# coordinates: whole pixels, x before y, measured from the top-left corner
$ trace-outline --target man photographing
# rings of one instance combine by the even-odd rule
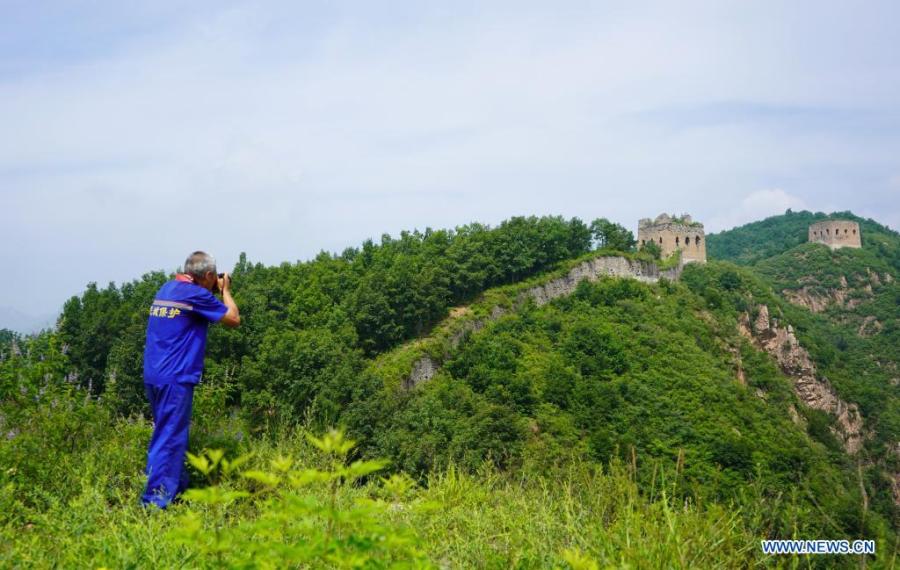
[[[187,258],[182,272],[160,288],[150,308],[144,356],[144,378],[145,390],[152,409],[154,428],[148,451],[146,473],[148,482],[140,501],[146,506],[153,503],[163,509],[188,487],[188,475],[184,463],[187,449],[194,388],[201,378],[209,323],[220,322],[227,327],[237,327],[240,323],[239,311],[231,295],[229,274],[217,274],[215,259],[203,251],[196,251]],[[221,291],[222,301],[212,295],[214,291]]]

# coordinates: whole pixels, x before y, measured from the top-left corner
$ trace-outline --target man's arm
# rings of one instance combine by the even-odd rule
[[[227,311],[220,321],[224,325],[230,328],[235,328],[239,326],[241,321],[238,308],[232,297],[230,289],[231,283],[230,275],[226,273],[223,278],[219,279],[219,287],[222,292],[222,298],[223,304],[227,307]]]

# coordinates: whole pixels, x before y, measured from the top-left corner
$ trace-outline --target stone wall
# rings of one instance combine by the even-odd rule
[[[583,280],[595,281],[603,277],[617,277],[632,278],[642,282],[651,283],[657,282],[661,277],[671,280],[676,280],[680,277],[682,266],[661,271],[655,264],[641,261],[630,260],[623,257],[597,257],[577,265],[565,276],[531,288],[526,291],[525,295],[529,296],[540,306],[556,298],[568,295],[574,292],[579,282]]]
[[[837,249],[842,247],[861,248],[861,235],[858,223],[852,221],[840,220],[828,220],[809,225],[808,236],[809,242],[816,243],[821,243],[828,246],[832,249]]]
[[[682,266],[661,270],[653,263],[617,257],[598,257],[582,262],[571,269],[566,275],[529,288],[521,292],[516,299],[514,309],[518,308],[530,299],[538,306],[544,305],[554,299],[572,294],[576,290],[578,283],[584,280],[595,281],[604,277],[632,278],[645,283],[655,283],[661,278],[676,280],[681,276]],[[409,390],[423,382],[430,380],[440,369],[443,362],[431,356],[423,355],[415,361],[409,374],[402,382],[402,388]],[[497,320],[508,312],[499,306],[493,308],[490,315],[482,319],[467,320],[450,339],[451,348],[456,348],[469,334],[477,332],[484,328],[487,323]]]
[[[696,262],[706,263],[706,255],[705,232],[702,224],[693,222],[689,216],[674,218],[662,213],[655,220],[643,219],[639,221],[638,236],[638,247],[642,248],[647,242],[654,241],[660,248],[664,259],[679,249],[683,263]]]

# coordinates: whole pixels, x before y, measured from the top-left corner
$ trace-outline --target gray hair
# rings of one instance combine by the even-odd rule
[[[211,272],[216,273],[216,261],[212,256],[202,251],[195,251],[185,261],[183,270],[185,274],[190,275],[196,279],[202,279],[207,272]]]

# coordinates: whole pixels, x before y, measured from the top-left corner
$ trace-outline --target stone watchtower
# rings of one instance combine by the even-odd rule
[[[647,218],[639,220],[638,239],[639,248],[643,248],[647,242],[654,241],[660,248],[664,259],[677,250],[681,250],[681,258],[683,263],[694,262],[706,263],[706,257],[705,234],[703,224],[693,221],[690,216],[685,214],[680,217],[672,216],[662,213],[654,221]]]
[[[859,223],[845,220],[827,220],[815,223],[809,226],[808,235],[809,242],[825,244],[832,249],[836,249],[844,247],[857,248],[861,248],[861,234],[859,228]]]

